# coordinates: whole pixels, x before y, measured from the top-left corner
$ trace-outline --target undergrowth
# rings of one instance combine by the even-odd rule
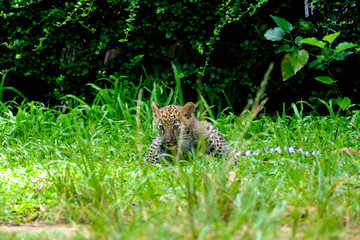
[[[87,104],[75,96],[66,97],[66,113],[62,113],[64,106],[50,109],[39,103],[24,103],[20,105],[6,103],[0,104],[0,186],[2,209],[0,216],[1,223],[18,223],[36,220],[51,223],[64,221],[86,226],[92,239],[288,239],[295,238],[324,239],[337,238],[350,239],[357,235],[357,227],[360,219],[359,156],[331,151],[347,148],[359,150],[359,112],[344,116],[337,114],[327,116],[303,115],[301,102],[293,105],[295,114],[291,116],[283,114],[273,118],[263,116],[254,120],[242,139],[238,136],[250,119],[220,112],[216,117],[211,107],[205,105],[205,112],[209,120],[225,135],[233,149],[237,151],[291,145],[310,150],[321,150],[320,154],[312,156],[297,154],[268,154],[239,158],[236,165],[231,162],[204,157],[172,163],[163,162],[156,166],[144,164],[147,148],[156,134],[150,106],[151,101],[155,100],[162,105],[173,103],[173,93],[164,99],[160,85],[144,91],[151,97],[146,101],[142,98],[143,90],[135,86],[122,86],[116,78],[111,89],[105,89],[92,85],[98,92],[93,103]],[[198,118],[206,116],[197,111]]]

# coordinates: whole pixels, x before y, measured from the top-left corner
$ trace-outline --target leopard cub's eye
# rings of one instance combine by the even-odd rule
[[[174,125],[173,128],[175,130],[177,130],[179,127],[179,125]]]
[[[163,125],[159,125],[159,129],[162,130],[164,130],[164,126]]]

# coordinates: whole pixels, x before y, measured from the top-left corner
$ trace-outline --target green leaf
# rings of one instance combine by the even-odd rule
[[[336,46],[335,51],[335,53],[337,53],[345,50],[351,48],[356,47],[359,45],[352,43],[347,42],[344,42],[340,43]]]
[[[299,50],[295,49],[290,54],[286,54],[282,60],[281,65],[281,69],[283,81],[285,81],[293,76],[301,69],[305,66],[308,60],[309,56],[307,51],[305,50],[297,51]]]
[[[300,51],[295,51],[291,53],[291,62],[293,66],[295,74],[302,68],[305,66],[309,58],[308,52],[304,49]]]
[[[292,49],[289,45],[285,44],[287,45],[281,45],[277,50],[276,48],[275,53],[286,52],[291,52],[292,50]]]
[[[294,41],[295,43],[296,44],[300,46],[301,46],[302,42],[301,44],[301,40],[304,39],[300,36],[297,36]]]
[[[332,43],[340,34],[340,32],[338,32],[324,36],[322,40],[329,42],[331,45]]]
[[[301,40],[300,42],[302,43],[311,45],[316,46],[320,48],[325,48],[323,47],[327,44],[324,42],[319,40],[314,37],[310,38],[306,38]]]
[[[341,98],[342,97],[338,97],[336,101],[339,106],[342,110],[346,110],[350,105],[351,104],[351,100],[347,97]]]
[[[290,54],[286,54],[283,58],[281,62],[281,70],[283,81],[285,81],[295,75],[293,68],[291,64],[291,59]]]
[[[281,28],[277,27],[278,28],[274,28],[267,30],[265,34],[264,35],[267,40],[273,41],[277,41],[282,40],[282,39],[285,34],[285,33]]]
[[[342,51],[340,52],[336,54],[335,53],[334,59],[339,61],[343,61],[345,57],[350,55],[354,53],[353,52],[347,51]]]
[[[293,28],[293,27],[289,22],[282,18],[275,16],[271,16],[277,25],[286,33],[290,33],[290,32]]]
[[[334,55],[334,51],[330,48],[329,47],[325,47],[321,49],[321,53],[324,58],[325,61],[329,61],[330,58]]]
[[[316,60],[312,61],[311,63],[309,63],[308,67],[309,69],[314,68],[315,68],[322,63],[320,62],[322,61]]]
[[[172,34],[172,32],[166,32],[165,38],[166,37],[167,38],[171,38]]]
[[[314,67],[316,69],[323,70],[323,72],[326,68],[327,67],[323,64],[320,64]]]
[[[323,55],[316,55],[317,60],[321,61],[325,61],[326,57]]]
[[[321,76],[314,78],[314,79],[325,84],[329,84],[330,85],[334,83],[335,82],[331,77],[327,76]]]

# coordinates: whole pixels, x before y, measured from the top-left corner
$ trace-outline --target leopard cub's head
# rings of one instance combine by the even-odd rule
[[[194,118],[195,105],[191,102],[186,103],[184,106],[173,105],[169,105],[161,108],[154,102],[152,104],[153,116],[160,136],[164,138],[163,143],[169,146],[173,146],[176,145],[181,132],[185,130],[189,125]]]

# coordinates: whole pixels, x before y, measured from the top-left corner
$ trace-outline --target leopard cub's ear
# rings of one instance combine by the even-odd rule
[[[153,115],[154,119],[157,119],[159,114],[160,108],[161,107],[154,102],[152,102],[151,107],[152,107]]]
[[[192,119],[193,117],[194,119],[195,104],[193,102],[189,102],[187,103],[182,107],[181,111],[181,115],[187,119],[188,120]]]

